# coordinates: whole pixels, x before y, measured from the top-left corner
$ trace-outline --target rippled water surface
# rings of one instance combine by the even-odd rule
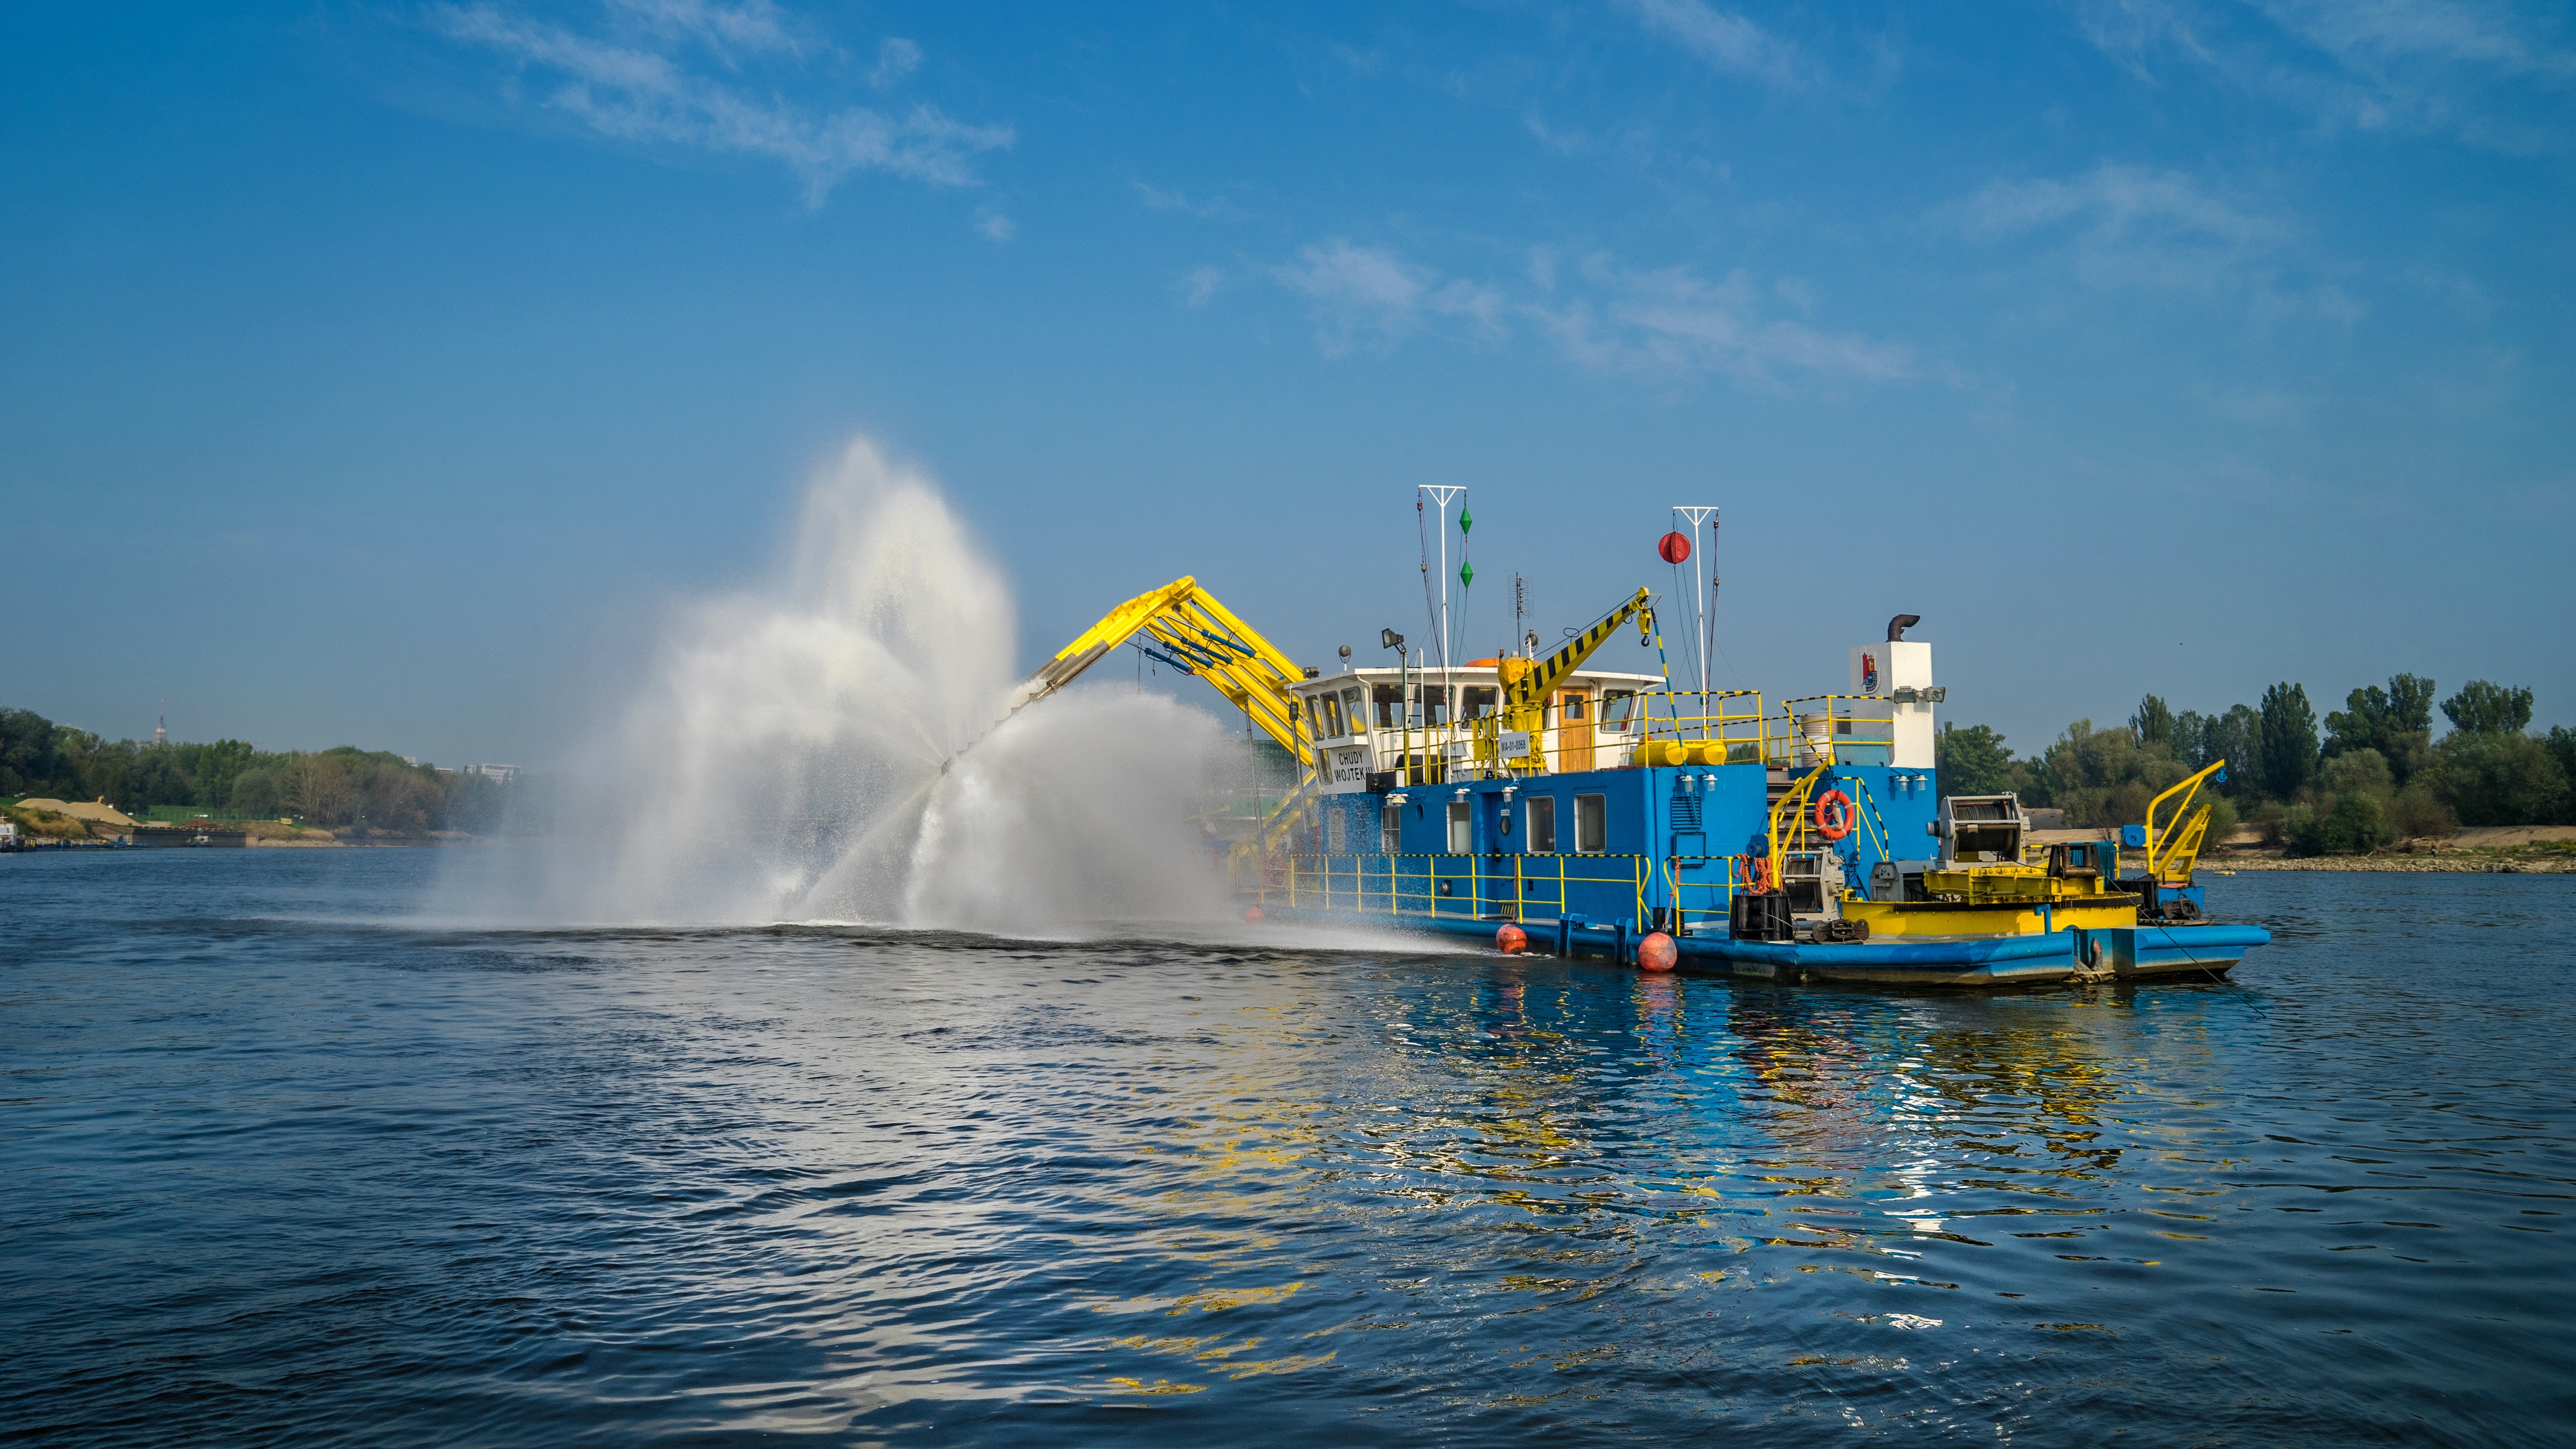
[[[2576,1273],[2569,925],[2576,877],[2275,875],[2217,881],[2214,905],[2279,933],[2234,982],[1967,996],[1749,984],[1402,946],[1039,944],[842,929],[501,931],[406,924],[436,863],[428,852],[167,852],[0,857],[0,1221],[0,1436],[71,1442],[909,1442],[1618,1443],[1733,1430],[1746,1442],[2565,1443],[2576,1414],[2567,1308]]]

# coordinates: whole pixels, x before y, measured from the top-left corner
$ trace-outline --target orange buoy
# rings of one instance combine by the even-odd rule
[[[1813,815],[1818,833],[1830,841],[1838,841],[1849,835],[1853,827],[1853,801],[1838,789],[1829,789],[1816,799]]]
[[[1639,941],[1636,952],[1637,962],[1641,969],[1652,972],[1672,971],[1677,963],[1677,947],[1672,937],[1662,932],[1652,932]]]
[[[1265,917],[1265,913],[1259,905],[1245,907],[1242,918],[1247,922],[1261,922]]]
[[[1518,954],[1526,952],[1528,946],[1526,934],[1522,928],[1515,924],[1505,923],[1496,932],[1496,945],[1498,950],[1505,954]]]

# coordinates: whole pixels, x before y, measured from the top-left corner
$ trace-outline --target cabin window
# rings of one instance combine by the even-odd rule
[[[1562,717],[1569,722],[1586,719],[1586,698],[1579,694],[1569,694],[1564,697]]]
[[[1629,730],[1634,712],[1636,697],[1633,691],[1606,691],[1602,698],[1601,727],[1607,732],[1624,733]]]
[[[1356,734],[1361,732],[1366,726],[1367,712],[1363,690],[1356,685],[1340,691],[1346,732]]]
[[[1576,853],[1597,854],[1606,852],[1606,794],[1575,795]]]
[[[1403,689],[1397,684],[1378,684],[1371,687],[1377,726],[1381,728],[1399,728],[1405,723],[1400,714],[1403,703]]]
[[[1344,725],[1338,700],[1329,694],[1320,698],[1321,713],[1318,723],[1323,738],[1338,737],[1348,732]]]
[[[1381,822],[1382,846],[1383,853],[1390,856],[1401,854],[1401,807],[1392,803],[1382,806]]]
[[[1481,718],[1497,713],[1498,690],[1494,687],[1470,686],[1462,690],[1464,715],[1469,719]]]
[[[1527,849],[1529,853],[1555,853],[1557,849],[1556,836],[1556,799],[1549,795],[1535,795],[1528,798],[1525,805],[1527,824]]]
[[[1416,719],[1425,727],[1436,727],[1449,723],[1449,693],[1444,687],[1416,686],[1419,708]]]
[[[1462,855],[1472,853],[1473,847],[1470,814],[1470,801],[1452,800],[1447,806],[1447,846],[1449,854]]]

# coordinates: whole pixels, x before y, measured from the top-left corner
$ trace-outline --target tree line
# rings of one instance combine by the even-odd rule
[[[504,824],[511,791],[497,780],[408,763],[398,755],[346,746],[315,752],[265,752],[241,740],[162,744],[114,741],[22,709],[0,709],[0,796],[104,801],[138,818],[155,805],[226,811],[249,819],[297,818],[326,830],[354,827],[397,835],[444,830],[493,833]]]
[[[2286,681],[2269,687],[2256,707],[2239,703],[2219,713],[2175,712],[2159,696],[2147,695],[2125,725],[2099,729],[2080,719],[2037,755],[2017,759],[1989,726],[1945,727],[1936,738],[1936,760],[1945,794],[2017,792],[2026,803],[2065,809],[2070,825],[2103,826],[2139,822],[2153,796],[2210,764],[2228,761],[2212,822],[2213,840],[2249,821],[2297,855],[2364,853],[2403,838],[2447,835],[2461,826],[2576,823],[2576,729],[2532,732],[2533,691],[2472,680],[2437,706],[2451,728],[2437,741],[2432,728],[2437,686],[2429,677],[2400,673],[2385,683],[2350,690],[2343,709],[2318,718],[2303,685]]]

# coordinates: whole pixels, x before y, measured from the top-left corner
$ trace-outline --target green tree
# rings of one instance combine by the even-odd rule
[[[2402,673],[2391,677],[2386,690],[2374,685],[2350,691],[2344,710],[2327,714],[2324,754],[2330,757],[2357,750],[2375,750],[2386,760],[2397,785],[2402,786],[2430,760],[2432,702],[2436,686],[2430,678]]]
[[[2038,800],[2065,810],[2070,825],[2098,827],[2142,822],[2153,797],[2183,779],[2193,768],[2178,761],[2162,746],[2142,744],[2128,726],[2095,731],[2088,720],[2077,720],[2042,754],[2035,770]]]
[[[2553,726],[2543,741],[2552,758],[2569,784],[2569,794],[2562,804],[2558,823],[2576,823],[2576,730],[2565,726]]]
[[[2462,823],[2473,826],[2529,825],[2556,821],[2567,808],[2568,777],[2547,742],[2521,732],[2474,732],[2462,730],[2445,739],[2439,751],[2439,789]]]
[[[244,770],[234,778],[226,803],[234,811],[249,818],[266,819],[282,816],[285,808],[284,792],[280,770],[274,767],[255,767]]]
[[[2534,694],[2529,688],[2507,688],[2482,680],[2473,680],[2440,706],[2458,732],[2473,735],[2520,734],[2528,728],[2533,714]]]
[[[2320,777],[2326,789],[2337,796],[2364,794],[2385,804],[2395,797],[2397,788],[2393,773],[2387,761],[2377,750],[2364,748],[2330,757],[2323,764]]]
[[[2130,727],[2140,744],[2173,746],[2176,734],[2176,716],[2163,699],[2151,694],[2143,697],[2137,710],[2130,719]]]
[[[2319,756],[2319,742],[2314,711],[2301,684],[2282,682],[2268,688],[2263,697],[2256,748],[2258,771],[2265,792],[2287,801],[2314,778]]]
[[[32,711],[0,708],[0,794],[55,796],[65,787],[57,782],[62,766],[55,745],[56,727],[52,721]]]
[[[2337,797],[2330,809],[2321,810],[2305,805],[2293,807],[2285,824],[2286,844],[2292,855],[2365,854],[2395,840],[2398,833],[2388,819],[2386,806],[2373,795],[2358,792]]]
[[[2023,788],[2022,773],[2001,735],[1982,724],[1961,728],[1948,724],[1936,734],[1936,765],[1940,792],[1953,795],[1979,795],[2000,793]]]
[[[2175,757],[2196,770],[2225,761],[2227,778],[2216,783],[2220,792],[2239,797],[2252,792],[2258,774],[2255,742],[2259,732],[2259,714],[2249,706],[2239,704],[2220,714],[2206,716],[2187,711],[2175,717]]]

